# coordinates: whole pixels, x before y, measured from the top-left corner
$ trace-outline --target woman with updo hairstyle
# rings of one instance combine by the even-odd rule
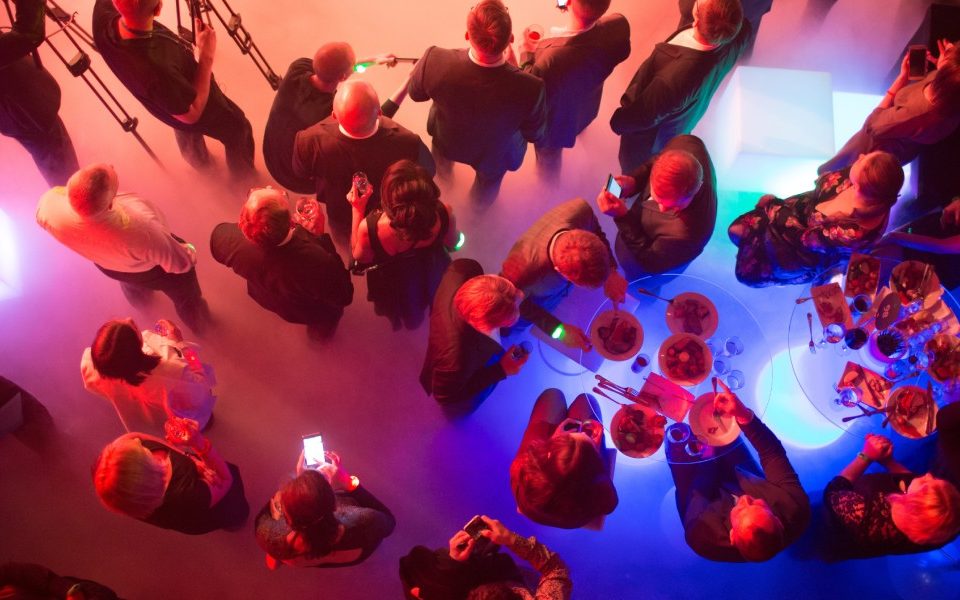
[[[410,160],[401,160],[390,166],[381,181],[380,198],[381,206],[367,212],[367,202],[372,193],[369,189],[362,196],[353,188],[347,197],[353,208],[352,252],[355,263],[354,273],[367,271],[368,300],[373,302],[376,314],[388,317],[395,330],[405,327],[412,330],[421,324],[450,259],[448,252],[459,249],[461,235],[457,228],[452,208],[440,201],[440,190],[426,170]]]
[[[752,210],[736,218],[728,229],[729,238],[738,248],[735,274],[739,281],[752,287],[808,283],[820,272],[856,252],[866,251],[879,240],[886,228],[891,208],[895,203],[904,180],[903,170],[895,156],[887,152],[878,151],[860,155],[851,167],[822,174],[817,180],[813,190],[782,199],[769,194],[762,196]]]
[[[258,545],[267,553],[266,563],[273,570],[283,564],[295,566],[332,567],[353,565],[364,561],[394,529],[395,521],[391,512],[340,465],[340,459],[335,453],[327,452],[327,461],[315,468],[304,465],[303,454],[298,462],[298,476],[284,483],[258,515],[255,524],[255,533]]]
[[[81,373],[84,387],[111,402],[125,430],[163,436],[164,421],[173,416],[197,420],[202,430],[210,422],[215,401],[212,390],[213,380],[212,368],[200,361],[194,347],[184,340],[178,327],[166,319],[158,321],[154,331],[139,331],[132,319],[109,321],[100,327],[91,346],[84,351],[81,361]]]

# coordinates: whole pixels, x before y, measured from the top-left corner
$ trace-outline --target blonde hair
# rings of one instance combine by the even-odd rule
[[[707,43],[717,46],[722,45],[734,39],[741,29],[743,18],[743,12],[740,0],[701,0],[696,4],[697,18],[697,30]]]
[[[591,288],[597,288],[604,284],[610,273],[611,267],[608,248],[595,233],[584,230],[573,229],[568,231],[557,239],[554,247],[553,258],[555,266],[561,275],[576,285]]]
[[[944,480],[934,478],[927,481],[921,481],[918,489],[902,494],[891,494],[886,497],[891,507],[891,516],[895,525],[913,543],[925,545],[943,545],[960,532],[960,492],[950,483]]]
[[[162,503],[166,486],[165,479],[165,469],[152,458],[136,436],[125,435],[115,440],[103,449],[94,467],[93,480],[97,494],[101,502],[110,510],[139,519],[146,518],[156,510]]]
[[[455,295],[454,300],[454,307],[468,324],[479,331],[485,332],[504,325],[516,314],[516,301],[519,291],[510,281],[502,277],[494,275],[481,275],[470,279],[462,285]]]

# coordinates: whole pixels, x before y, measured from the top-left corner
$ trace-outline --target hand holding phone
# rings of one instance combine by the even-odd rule
[[[469,537],[465,538],[461,537],[461,541],[458,547],[461,551],[466,548],[468,542],[472,539],[474,552],[483,553],[488,549],[491,543],[489,538],[483,535],[483,532],[489,530],[491,526],[479,515],[475,515],[462,529]]]
[[[604,190],[608,192],[617,198],[621,198],[623,190],[622,186],[620,184],[612,174],[609,174]]]
[[[926,75],[928,71],[928,51],[926,45],[911,45],[908,50],[908,79],[912,81],[923,79]]]
[[[322,465],[326,462],[326,458],[321,434],[317,433],[303,436],[303,447],[304,463],[307,468],[316,468]]]

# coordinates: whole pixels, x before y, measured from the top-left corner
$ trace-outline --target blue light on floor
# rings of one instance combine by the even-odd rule
[[[829,446],[836,441],[844,434],[843,430],[830,422],[819,413],[808,400],[797,382],[792,370],[788,351],[785,349],[772,356],[772,367],[764,367],[758,379],[758,385],[768,385],[772,378],[773,389],[770,402],[762,419],[778,436],[784,443],[798,448],[813,449]]]
[[[12,220],[0,209],[0,300],[20,295],[20,286],[19,263],[13,224]]]

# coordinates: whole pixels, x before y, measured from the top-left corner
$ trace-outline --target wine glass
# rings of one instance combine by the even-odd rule
[[[744,351],[744,345],[738,336],[729,336],[723,340],[722,352],[723,356],[730,357],[736,356],[740,354]]]
[[[834,344],[843,340],[846,332],[846,329],[844,325],[840,323],[831,323],[824,327],[823,332],[823,347],[827,344]]]
[[[738,370],[731,370],[727,375],[725,380],[729,388],[733,391],[743,388],[745,383],[745,377],[742,371]]]

